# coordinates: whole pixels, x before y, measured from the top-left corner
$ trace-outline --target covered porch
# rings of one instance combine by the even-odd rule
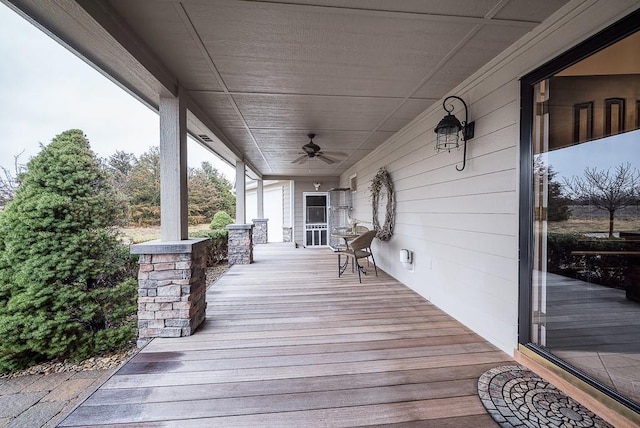
[[[407,423],[438,427],[493,426],[492,420],[478,397],[477,382],[482,373],[494,367],[514,363],[510,357],[381,270],[377,278],[371,271],[359,284],[357,274],[347,273],[338,279],[336,254],[327,249],[295,249],[285,243],[256,246],[254,264],[235,265],[207,291],[207,319],[193,336],[178,338],[156,338],[61,423],[65,427],[122,424],[176,426],[354,426]]]

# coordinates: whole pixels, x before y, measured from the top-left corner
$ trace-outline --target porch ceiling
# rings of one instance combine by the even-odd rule
[[[189,93],[189,130],[204,144],[232,162],[243,157],[257,174],[270,177],[283,176],[340,175],[491,59],[569,1],[565,0],[426,0],[387,1],[383,0],[299,0],[259,1],[221,0],[148,1],[114,0],[60,0],[52,3],[35,0],[3,0],[14,5],[149,104],[156,107],[161,92],[175,93],[178,82]],[[293,164],[311,131],[317,135],[314,141],[337,163],[329,165],[315,158],[302,165]]]

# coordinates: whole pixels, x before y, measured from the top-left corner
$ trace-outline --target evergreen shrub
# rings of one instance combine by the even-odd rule
[[[210,230],[222,229],[226,230],[226,226],[234,223],[234,219],[228,214],[224,211],[218,211],[214,216],[212,221],[210,225]]]
[[[78,360],[122,347],[134,338],[137,284],[133,276],[135,264],[124,247],[118,241],[114,227],[121,212],[112,188],[108,185],[98,160],[90,149],[88,141],[81,130],[68,130],[57,136],[29,162],[14,200],[0,213],[0,338],[0,373],[20,369],[45,360],[70,358]]]

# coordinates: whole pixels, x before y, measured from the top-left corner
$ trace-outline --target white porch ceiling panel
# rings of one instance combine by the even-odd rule
[[[289,176],[338,176],[482,66],[569,1],[565,0],[294,0],[265,1],[229,0],[104,0],[58,0],[48,3],[29,0],[2,0],[13,3],[96,64],[128,88],[153,104],[149,88],[158,87],[158,82],[179,82],[197,108],[197,129],[190,129],[195,135],[204,133],[231,146],[231,150],[219,150],[230,162],[242,156],[258,173],[266,177]],[[308,140],[307,133],[316,133],[315,143],[336,163],[329,165],[315,158],[302,165],[292,163]],[[156,64],[155,68],[136,73],[133,80],[120,63],[128,57],[138,58],[139,64]],[[89,35],[106,32],[114,38],[109,41]],[[114,40],[120,44],[121,54],[114,55]],[[156,82],[146,82],[155,74]],[[99,48],[109,42],[110,49]]]

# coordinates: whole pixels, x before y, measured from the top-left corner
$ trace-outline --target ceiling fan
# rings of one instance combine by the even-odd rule
[[[307,135],[309,137],[310,141],[306,144],[302,146],[303,152],[300,152],[301,156],[291,162],[293,163],[302,164],[313,158],[317,158],[328,164],[332,164],[337,161],[328,157],[321,151],[321,147],[314,143],[313,140],[316,134],[311,133]]]

